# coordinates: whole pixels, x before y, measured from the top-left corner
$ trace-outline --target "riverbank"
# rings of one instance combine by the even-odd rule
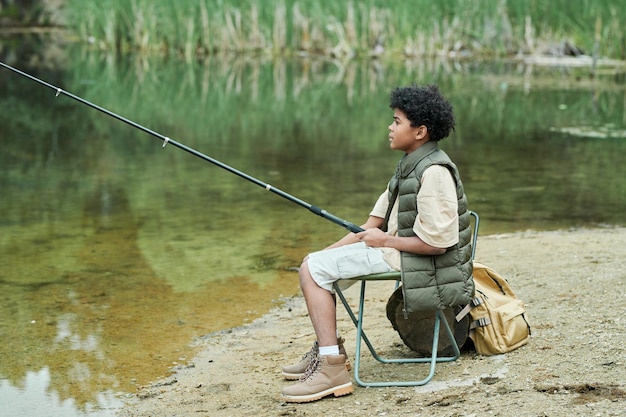
[[[280,366],[298,359],[309,347],[314,338],[302,297],[286,299],[284,305],[249,325],[211,335],[199,341],[203,349],[192,362],[180,367],[170,376],[140,389],[118,414],[122,417],[169,416],[235,416],[318,415],[332,410],[332,416],[370,415],[375,416],[415,415],[446,416],[487,415],[508,416],[513,408],[518,416],[562,416],[567,415],[626,416],[626,352],[625,283],[626,228],[607,228],[546,232],[527,232],[479,237],[477,260],[493,268],[509,280],[519,297],[526,302],[533,330],[532,338],[526,346],[505,355],[486,357],[465,351],[458,362],[438,365],[434,379],[426,386],[414,388],[364,388],[356,386],[353,395],[338,398],[330,397],[313,403],[296,405],[279,401],[280,388],[289,383],[279,376]],[[408,351],[392,328],[384,313],[391,283],[381,282],[368,287],[368,302],[379,315],[367,318],[370,338],[384,351]],[[348,354],[353,355],[355,331],[344,311],[339,309],[340,330],[346,338]],[[383,372],[384,367],[368,359],[363,361],[362,378],[375,377]],[[406,367],[393,367],[397,377],[412,371]],[[358,288],[347,291],[354,299]]]

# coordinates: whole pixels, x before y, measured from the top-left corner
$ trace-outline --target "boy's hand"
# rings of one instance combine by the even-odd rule
[[[386,246],[386,242],[390,236],[378,228],[369,228],[362,232],[356,233],[355,235],[359,241],[364,242],[367,246],[374,247],[382,247]]]

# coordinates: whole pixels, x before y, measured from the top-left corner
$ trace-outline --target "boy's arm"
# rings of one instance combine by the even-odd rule
[[[354,233],[349,233],[338,241],[327,247],[324,249],[329,249],[346,245],[359,242],[359,240]],[[365,224],[361,225],[361,228],[365,229],[365,230],[374,228],[378,228],[382,226],[384,219],[374,216],[369,216],[369,217]]]

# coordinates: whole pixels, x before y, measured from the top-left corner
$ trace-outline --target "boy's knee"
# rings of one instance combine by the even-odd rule
[[[311,275],[308,266],[307,258],[305,258],[300,266],[299,271],[299,276],[301,288],[304,283],[306,283],[311,277]]]

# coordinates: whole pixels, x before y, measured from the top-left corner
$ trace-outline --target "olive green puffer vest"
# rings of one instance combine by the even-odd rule
[[[459,241],[455,246],[448,248],[444,254],[432,256],[401,252],[402,268],[402,283],[405,312],[435,310],[452,306],[468,304],[474,295],[474,286],[472,274],[470,217],[462,183],[457,168],[445,152],[439,149],[437,142],[428,141],[410,154],[404,156],[398,165],[396,173],[389,183],[389,197],[391,206],[395,187],[399,187],[397,193],[399,201],[398,220],[398,236],[404,237],[415,236],[413,226],[417,216],[417,205],[416,198],[419,191],[423,172],[433,164],[442,165],[448,168],[455,180],[458,203],[459,229]]]

